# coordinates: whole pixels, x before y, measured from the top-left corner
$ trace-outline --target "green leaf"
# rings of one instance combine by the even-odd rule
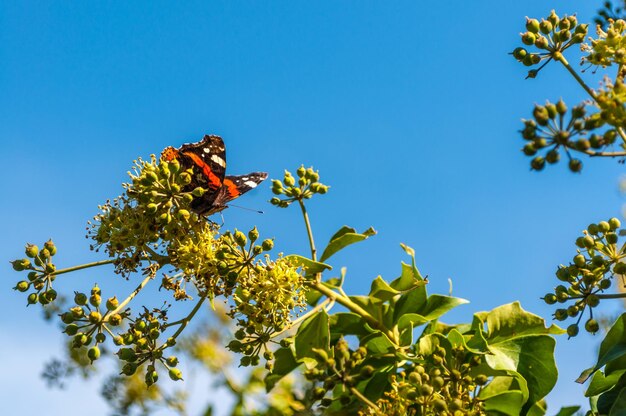
[[[361,339],[361,345],[364,345],[371,353],[376,354],[391,354],[395,353],[395,347],[393,343],[387,337],[387,336],[380,332],[376,332],[366,336]]]
[[[317,262],[305,257],[298,255],[290,255],[285,257],[285,259],[288,259],[293,262],[293,264],[300,266],[304,268],[307,276],[314,275],[314,274],[323,272],[325,270],[330,270],[333,268],[329,265],[321,262]]]
[[[489,312],[480,312],[475,314],[481,321],[487,323],[488,331],[486,337],[490,344],[530,335],[549,334],[562,334],[566,332],[557,326],[553,325],[548,328],[545,325],[545,320],[539,316],[523,310],[518,302],[514,302],[496,308]]]
[[[510,416],[519,416],[521,413],[522,407],[524,403],[524,398],[522,392],[517,390],[510,391],[505,391],[499,394],[490,397],[484,401],[486,413],[492,415],[500,414]]]
[[[331,333],[341,335],[350,335],[365,336],[371,332],[365,324],[360,315],[354,313],[341,312],[330,315],[329,320]]]
[[[616,398],[612,406],[610,411],[609,416],[623,416],[626,412],[626,388],[622,388]]]
[[[349,245],[362,241],[375,234],[377,232],[371,227],[359,235],[354,228],[345,226],[332,236],[328,245],[325,249],[320,258],[321,262],[325,261],[337,252]]]
[[[381,276],[379,276],[371,283],[371,288],[369,293],[369,297],[381,302],[389,300],[400,293],[396,290],[391,287],[388,283],[383,280]]]
[[[626,368],[621,371],[616,371],[607,376],[600,370],[595,372],[585,393],[585,397],[590,397],[598,395],[605,392],[614,387],[620,378],[626,373]]]
[[[294,356],[291,348],[280,348],[274,352],[274,366],[273,371],[266,376],[265,381],[266,391],[268,392],[286,375],[299,366],[299,365]]]
[[[322,293],[315,290],[309,290],[306,294],[306,300],[307,304],[311,306],[315,306],[319,301],[323,295]],[[341,283],[341,278],[333,277],[321,283],[330,288],[336,288],[340,287]],[[342,268],[342,272],[346,269]]]
[[[559,411],[555,416],[571,416],[575,415],[578,410],[580,410],[580,406],[568,406],[566,407],[562,407]]]
[[[364,240],[371,236],[376,234],[377,232],[371,227],[362,233],[357,233],[353,227],[344,226],[332,236],[319,261],[325,261],[333,255],[347,246]]]
[[[418,286],[425,286],[425,279],[421,275],[415,264],[414,250],[402,244],[400,245],[411,258],[411,265],[408,265],[402,262],[402,272],[400,277],[391,282],[390,286],[399,291],[406,291]]]
[[[546,414],[547,410],[547,404],[544,399],[534,403],[530,408],[526,414],[526,416],[543,416]]]
[[[307,357],[315,358],[317,356],[312,352],[313,348],[321,349],[328,351],[330,347],[329,340],[330,340],[329,317],[325,310],[321,310],[304,321],[298,329],[294,343],[295,347],[296,359]]]
[[[597,363],[592,367],[584,371],[576,381],[583,384],[589,377],[593,373],[608,363],[612,361],[620,358],[626,354],[626,313],[623,313],[612,326],[600,346]]]

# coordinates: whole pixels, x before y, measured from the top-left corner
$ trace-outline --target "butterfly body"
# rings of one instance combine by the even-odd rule
[[[194,198],[191,203],[191,208],[200,215],[211,215],[227,208],[227,203],[253,188],[267,178],[267,172],[253,172],[246,175],[230,176],[225,175],[226,169],[226,155],[224,143],[221,137],[213,135],[205,135],[203,139],[196,143],[185,144],[178,148],[168,147],[161,154],[162,159],[167,161],[178,160],[184,169],[192,169],[193,173],[192,180],[186,190],[192,190],[198,187],[203,187],[206,191],[202,196]]]

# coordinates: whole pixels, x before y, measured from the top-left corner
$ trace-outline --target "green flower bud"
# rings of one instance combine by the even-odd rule
[[[474,381],[476,384],[481,386],[486,384],[488,380],[488,376],[484,374],[478,374],[478,375],[474,377]]]
[[[604,290],[608,289],[611,285],[612,283],[610,279],[606,278],[600,281],[599,286],[602,290]]]
[[[108,311],[112,311],[116,309],[119,305],[119,301],[118,300],[115,296],[108,299],[107,299],[106,303],[106,307]]]
[[[531,162],[531,168],[532,170],[541,171],[545,166],[545,159],[540,156],[536,156]]]
[[[100,332],[101,333],[97,333],[95,337],[96,343],[102,343],[106,341],[106,336],[104,333]]]
[[[122,316],[119,314],[116,313],[114,314],[109,315],[108,319],[108,323],[113,326],[117,326],[121,324],[122,320]]]
[[[16,260],[12,262],[11,261],[12,266],[15,271],[23,271],[23,270],[31,268],[31,264],[29,260],[25,258],[23,259]]]
[[[546,303],[546,304],[551,305],[556,303],[557,302],[557,298],[555,294],[551,293],[547,293],[543,298]]]
[[[574,337],[578,335],[579,331],[579,326],[576,324],[571,324],[573,325],[569,325],[567,329],[567,333],[569,337]]]
[[[247,241],[246,236],[240,231],[236,231],[234,235],[234,239],[238,246],[243,247],[246,245]]]
[[[582,169],[582,161],[581,161],[578,159],[572,158],[569,162],[569,168],[572,172],[577,173],[581,171]]]
[[[283,182],[286,186],[291,187],[295,185],[295,179],[291,174],[290,172],[286,171],[285,170],[285,174]]]
[[[95,294],[91,296],[90,295],[89,302],[92,306],[97,307],[100,305],[101,301],[101,297],[99,294]]]
[[[621,224],[620,220],[616,218],[611,218],[609,221],[610,228],[613,230],[620,228]]]
[[[595,333],[599,330],[599,326],[598,322],[594,319],[589,319],[585,324],[585,330],[590,333]]]
[[[25,252],[26,256],[32,258],[36,257],[39,253],[39,248],[35,245],[31,244],[27,244],[25,248]]]
[[[175,356],[171,356],[166,359],[166,364],[171,367],[176,367],[179,362],[178,358]]]
[[[257,240],[259,236],[259,233],[256,227],[253,228],[253,229],[248,232],[248,238],[253,242]]]
[[[551,149],[546,155],[545,159],[549,164],[553,164],[558,162],[560,159],[560,153],[555,149]]]
[[[587,231],[592,235],[596,235],[599,233],[599,229],[598,225],[592,223],[587,227]]]
[[[535,33],[530,32],[526,32],[522,34],[521,35],[522,44],[523,43],[526,45],[532,45],[535,43],[537,36]]]
[[[262,249],[265,251],[269,251],[273,249],[274,243],[272,239],[267,239],[263,241],[262,245]]]
[[[101,354],[100,351],[100,350],[97,346],[93,346],[88,350],[87,355],[90,360],[91,363],[99,358]]]
[[[604,233],[608,232],[611,228],[608,222],[606,221],[602,221],[598,223],[598,228],[600,232]]]
[[[30,285],[29,282],[25,281],[21,281],[17,283],[17,284],[14,288],[14,290],[18,290],[20,292],[25,292],[29,289]]]
[[[538,20],[536,19],[531,19],[527,18],[526,24],[526,28],[529,32],[534,33],[538,33],[540,28],[540,24]]]
[[[45,272],[48,274],[54,273],[56,271],[56,267],[55,265],[51,263],[47,263],[45,266]]]
[[[75,336],[78,332],[78,327],[77,325],[72,323],[66,326],[64,332],[69,336]]]
[[[554,318],[559,321],[562,321],[568,318],[567,311],[564,309],[557,309],[554,314]]]
[[[134,374],[135,373],[137,369],[137,365],[133,363],[128,363],[123,366],[123,367],[120,374],[127,375],[125,376],[130,376]]]
[[[178,219],[185,221],[188,221],[191,215],[191,214],[188,210],[184,209],[179,209],[176,214]]]
[[[618,264],[617,262],[613,268],[614,273],[622,275],[626,274],[626,263],[623,263],[619,262]]]
[[[88,319],[90,323],[95,324],[99,323],[101,321],[102,317],[102,315],[97,311],[91,311],[88,316]]]
[[[38,300],[38,298],[37,294],[33,293],[32,293],[28,295],[27,300],[27,305],[36,304]]]
[[[600,300],[598,296],[594,294],[589,294],[585,299],[585,303],[592,308],[597,307],[600,302]]]
[[[521,47],[517,47],[512,53],[513,57],[519,61],[521,61],[528,53],[526,49]]]
[[[74,318],[75,320],[80,319],[83,317],[84,317],[84,310],[79,306],[74,307],[70,308],[70,312]]]
[[[182,372],[177,368],[170,368],[168,372],[169,377],[174,381],[182,380]]]

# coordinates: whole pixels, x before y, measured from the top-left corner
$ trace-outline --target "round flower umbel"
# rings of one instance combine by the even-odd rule
[[[626,21],[621,19],[615,20],[609,19],[609,25],[605,32],[599,24],[596,31],[598,38],[591,40],[590,44],[583,45],[582,50],[589,53],[582,60],[594,65],[605,67],[611,66],[614,64],[622,66],[626,63]]]
[[[548,304],[564,303],[570,301],[575,302],[568,307],[557,309],[554,314],[554,319],[561,321],[571,318],[578,318],[575,324],[570,325],[567,330],[569,337],[577,336],[579,330],[579,324],[583,316],[585,309],[589,308],[589,318],[586,322],[585,328],[588,332],[595,333],[600,328],[593,316],[593,311],[604,297],[612,296],[601,294],[612,286],[612,279],[614,275],[620,275],[623,284],[626,273],[626,264],[622,262],[626,254],[626,245],[618,246],[618,230],[621,225],[617,218],[613,218],[608,221],[602,221],[597,224],[590,224],[581,237],[576,240],[576,244],[579,248],[578,252],[573,258],[569,266],[560,266],[555,275],[563,284],[558,285],[553,292],[547,293],[543,299]]]
[[[235,335],[236,339],[227,346],[230,350],[246,354],[241,360],[242,365],[256,365],[259,360],[259,355],[262,349],[269,353],[266,346],[274,334],[281,332],[290,327],[292,320],[306,308],[306,290],[304,277],[299,271],[299,267],[284,257],[272,262],[267,254],[264,261],[257,260],[251,265],[246,267],[238,276],[238,286],[233,296],[234,303],[229,313],[232,318],[237,320],[237,324],[240,328]]]
[[[567,16],[559,17],[553,10],[547,18],[540,20],[527,18],[526,25],[527,31],[520,34],[522,42],[526,47],[519,47],[514,50],[512,54],[517,60],[527,66],[532,66],[544,62],[538,69],[534,69],[528,72],[528,78],[534,78],[541,69],[553,59],[559,60],[564,59],[562,52],[575,45],[583,42],[587,34],[588,28],[588,24],[578,24],[576,16]],[[526,49],[529,46],[535,46],[538,50],[546,52],[532,52]]]
[[[273,197],[269,202],[280,208],[285,208],[295,201],[300,201],[311,198],[315,194],[324,194],[328,191],[329,187],[319,182],[319,173],[311,168],[305,168],[301,166],[296,171],[298,179],[296,186],[296,180],[289,171],[285,170],[284,181],[276,180],[272,180],[272,192],[277,195],[285,195],[286,198]]]
[[[46,305],[57,299],[57,293],[52,287],[52,283],[56,277],[56,266],[52,262],[52,257],[57,253],[57,249],[52,240],[49,240],[42,245],[42,249],[33,244],[27,244],[25,250],[26,258],[15,260],[11,262],[14,270],[19,272],[28,271],[27,280],[19,281],[13,289],[22,292],[27,292],[32,289],[27,298],[28,305],[38,303],[42,305]]]
[[[186,187],[192,180],[191,171],[181,170],[178,160],[158,162],[153,154],[150,161],[136,160],[133,172],[128,172],[132,182],[124,184],[125,194],[99,207],[102,212],[94,217],[94,222],[90,224],[88,236],[96,242],[91,248],[97,250],[103,247],[110,256],[116,258],[116,266],[119,273],[126,275],[136,271],[142,261],[160,264],[164,261],[170,244],[178,239],[183,238],[189,233],[206,233],[206,220],[191,211],[190,204],[194,197],[202,195],[205,191],[202,187],[185,191]]]
[[[603,122],[617,128],[620,128],[626,124],[626,109],[624,105],[626,102],[626,85],[624,85],[623,81],[618,79],[614,84],[609,80],[605,81],[605,87],[597,91],[596,101],[600,110],[597,116]],[[613,140],[616,136],[614,130],[610,130],[613,132]]]
[[[546,164],[556,164],[561,158],[561,152],[565,153],[569,161],[568,166],[571,171],[578,172],[582,169],[582,163],[579,159],[572,157],[571,151],[575,151],[591,155],[596,155],[598,150],[606,148],[615,142],[618,133],[613,129],[605,131],[603,135],[593,134],[589,138],[585,137],[587,131],[597,128],[604,123],[597,115],[587,116],[584,103],[571,109],[569,120],[566,116],[569,110],[563,100],[559,100],[556,104],[548,102],[544,105],[536,105],[533,111],[533,119],[523,120],[524,127],[520,134],[527,142],[522,150],[529,157],[534,157],[531,162],[531,168],[538,171],[543,169]],[[542,155],[536,155],[541,151]]]

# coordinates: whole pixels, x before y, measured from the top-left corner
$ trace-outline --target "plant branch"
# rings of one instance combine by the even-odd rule
[[[562,53],[558,52],[553,55],[554,59],[560,62],[576,80],[586,92],[590,95],[593,100],[597,102],[597,98],[595,92],[590,88],[587,85],[578,74],[571,66]]]
[[[112,259],[108,259],[110,260],[104,260],[85,264],[71,267],[54,271],[54,272],[47,274],[50,275],[57,275],[67,273],[84,269],[109,264],[111,264],[116,260]]]
[[[375,414],[383,416],[384,415],[376,404],[372,402],[354,387],[350,387],[349,389],[351,393],[374,410]]]
[[[154,278],[155,275],[149,274],[125,300],[113,311],[102,321],[108,322],[110,316],[119,312],[124,309],[129,302],[148,284],[148,282]]]
[[[616,294],[594,294],[600,299],[621,299],[626,298],[626,293],[620,293]],[[585,295],[577,295],[573,296],[570,296],[570,299],[583,299],[587,296]]]
[[[379,321],[358,305],[350,300],[349,297],[337,293],[325,286],[320,282],[312,281],[307,282],[311,288],[318,291],[330,299],[342,305],[351,311],[361,316],[371,327],[381,331],[395,344],[397,344],[396,336]]]
[[[190,313],[184,318],[180,320],[167,325],[166,327],[174,325],[180,325],[176,332],[172,336],[172,338],[176,339],[189,323],[198,311],[203,303],[207,298],[207,296],[201,296],[196,304]]]

